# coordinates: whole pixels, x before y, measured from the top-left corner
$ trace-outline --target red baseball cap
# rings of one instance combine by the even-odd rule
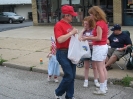
[[[76,11],[75,13],[73,7],[68,5],[63,5],[65,6],[62,6],[61,10],[63,14],[69,14],[73,16],[77,16],[77,15]]]

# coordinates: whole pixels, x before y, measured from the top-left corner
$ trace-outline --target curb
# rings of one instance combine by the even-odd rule
[[[30,67],[22,66],[23,65],[18,65],[6,62],[5,61],[2,65],[2,66],[6,66],[7,67],[19,69],[24,70],[30,71],[32,69]]]
[[[17,69],[30,71],[40,73],[48,74],[47,71],[48,70],[39,69],[35,67],[32,67],[31,65],[31,67],[20,65],[10,63],[6,62],[3,62],[2,66],[7,66],[5,67],[13,68]],[[108,83],[121,82],[122,79],[114,78],[108,78]],[[84,80],[84,76],[76,74],[76,78],[75,76],[76,79]],[[89,77],[88,79],[89,81],[93,81],[94,79],[94,77]],[[61,71],[60,76],[63,76],[63,74]]]

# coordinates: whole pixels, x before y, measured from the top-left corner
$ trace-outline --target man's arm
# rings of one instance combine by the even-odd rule
[[[58,43],[62,43],[69,39],[72,35],[77,33],[77,29],[75,28],[73,28],[73,30],[65,35],[63,35],[57,38]]]
[[[132,45],[130,44],[126,45],[125,47],[121,48],[118,49],[122,51],[125,50]]]
[[[107,40],[107,44],[110,45],[110,42],[108,38]]]

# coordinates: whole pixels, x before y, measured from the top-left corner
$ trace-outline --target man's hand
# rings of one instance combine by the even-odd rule
[[[71,35],[76,34],[78,33],[78,29],[74,28],[73,28],[71,32],[70,31]]]
[[[84,41],[88,39],[88,37],[82,37],[81,40]]]
[[[126,49],[123,48],[118,48],[115,50],[122,51]]]

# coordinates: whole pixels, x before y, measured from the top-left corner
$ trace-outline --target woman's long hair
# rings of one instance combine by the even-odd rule
[[[95,6],[91,7],[88,11],[88,13],[93,15],[94,16],[94,20],[97,21],[102,20],[106,22],[107,24],[106,16],[105,12],[98,6]]]

